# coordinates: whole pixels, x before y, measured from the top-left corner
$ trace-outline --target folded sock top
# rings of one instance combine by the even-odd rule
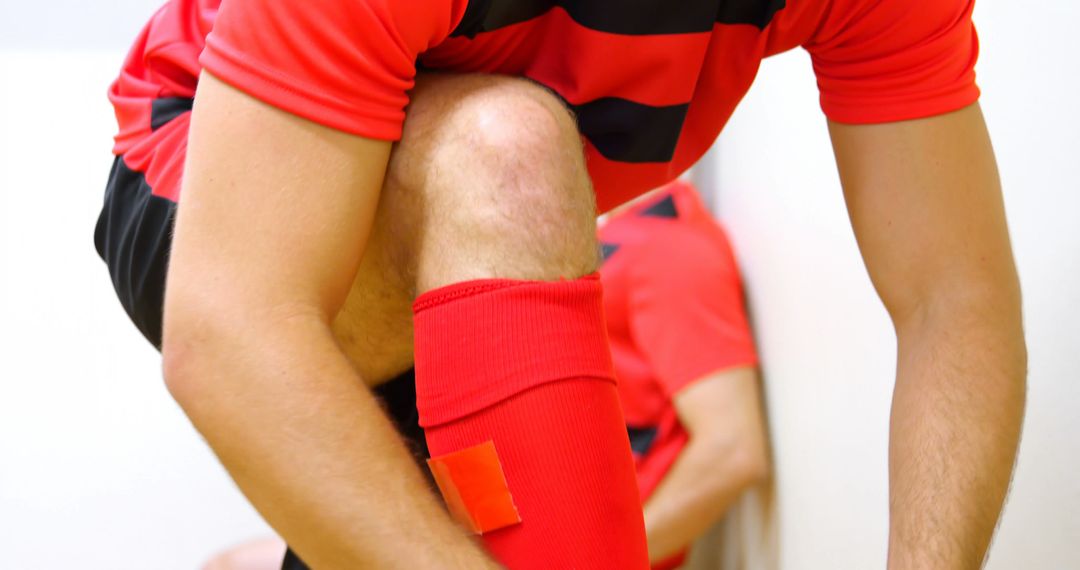
[[[589,377],[608,382],[615,382],[603,317],[601,284],[596,274],[579,279],[548,282],[489,279],[464,282],[437,289],[420,296],[414,303],[417,383],[417,403],[421,425],[426,428],[444,424],[486,408],[534,386],[565,379]],[[455,372],[438,374],[435,370]]]

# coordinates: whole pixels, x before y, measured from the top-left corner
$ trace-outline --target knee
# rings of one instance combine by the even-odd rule
[[[532,171],[559,171],[584,175],[585,171],[571,172],[576,166],[583,166],[581,141],[572,114],[554,94],[537,84],[521,78],[479,75],[447,76],[425,76],[418,81],[408,112],[403,139],[417,151],[407,155],[458,172],[470,166],[488,176],[512,177],[520,174],[522,168]]]
[[[439,78],[420,84],[409,112],[403,142],[391,163],[390,186],[409,188],[404,192],[414,198],[411,205],[424,211],[422,238],[418,245],[425,255],[437,250],[439,261],[420,266],[422,281],[456,281],[465,278],[496,277],[539,279],[574,277],[596,269],[595,201],[584,160],[581,140],[572,116],[559,99],[541,87],[525,80],[482,76],[452,78]]]

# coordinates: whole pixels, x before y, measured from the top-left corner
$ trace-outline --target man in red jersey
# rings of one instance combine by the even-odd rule
[[[756,371],[757,357],[744,308],[741,284],[735,259],[723,230],[716,224],[689,183],[676,182],[617,212],[600,227],[599,236],[604,259],[601,271],[611,348],[643,503],[650,559],[655,570],[676,568],[682,565],[687,548],[717,521],[740,494],[768,475],[768,448]]]
[[[811,53],[853,223],[872,279],[896,326],[900,349],[890,446],[890,567],[973,568],[984,558],[1008,485],[1023,411],[1026,354],[1021,329],[1019,292],[992,150],[978,104],[973,67],[978,53],[969,0],[945,0],[913,8],[902,0],[693,0],[674,8],[667,2],[464,0],[225,0],[171,0],[147,24],[110,93],[120,124],[114,165],[95,239],[123,304],[143,333],[162,350],[166,385],[251,501],[311,567],[483,568],[493,564],[434,501],[371,391],[416,362],[416,407],[448,507],[494,559],[511,568],[644,568],[648,554],[602,320],[593,215],[673,178],[705,152],[751,83],[762,57],[801,46]]]

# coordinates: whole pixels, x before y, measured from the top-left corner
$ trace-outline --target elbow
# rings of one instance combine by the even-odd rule
[[[162,373],[166,388],[175,401],[190,415],[200,401],[205,401],[205,393],[209,388],[206,376],[202,371],[208,368],[206,352],[199,345],[206,342],[206,337],[200,339],[195,326],[177,323],[175,319],[166,319],[161,350],[162,358]]]
[[[743,491],[764,482],[770,475],[771,470],[767,447],[760,438],[748,436],[736,439],[716,438],[711,441],[698,443],[708,446],[711,460],[707,461],[709,477],[719,489]]]
[[[898,386],[916,384],[920,393],[928,386],[959,385],[956,381],[964,379],[974,383],[962,385],[986,395],[1004,395],[1014,408],[1022,409],[1026,400],[1028,359],[1019,291],[1011,292],[1006,284],[984,285],[973,285],[961,290],[943,290],[926,297],[926,303],[912,316],[905,319],[894,318],[898,352]]]
[[[738,479],[744,488],[754,487],[765,481],[770,475],[770,464],[765,447],[747,444],[736,450],[732,457],[733,468]]]
[[[1009,362],[1009,368],[1018,373],[1026,372],[1027,350],[1023,328],[1022,305],[1019,287],[1007,282],[993,282],[984,279],[968,281],[938,288],[925,293],[908,309],[900,311],[890,308],[901,351],[930,346],[957,346],[978,347]]]
[[[231,390],[220,380],[232,378],[237,368],[245,360],[237,343],[257,329],[245,320],[252,311],[252,304],[246,301],[239,287],[221,287],[207,288],[193,285],[195,270],[175,259],[171,266],[164,301],[161,350],[163,379],[168,392],[197,427],[201,418],[220,397],[220,392]]]
[[[239,335],[236,326],[229,326],[229,319],[223,311],[214,311],[204,303],[194,302],[168,304],[165,313],[161,351],[163,380],[170,394],[194,423],[198,424],[201,417],[205,415],[220,395],[224,387],[220,379],[232,376],[229,369],[237,365],[238,351],[234,344]]]
[[[888,291],[881,291],[881,297],[899,334],[910,330],[945,324],[951,328],[994,328],[1019,334],[1022,329],[1022,299],[1019,283],[1014,272],[1003,275],[982,275],[944,276],[920,287],[914,287],[899,294]]]
[[[267,375],[279,370],[283,360],[288,361],[312,346],[331,338],[331,330],[322,312],[306,304],[283,304],[271,305],[247,302],[225,294],[182,295],[175,293],[167,299],[162,338],[162,371],[166,388],[196,426],[236,412],[237,407],[243,405],[245,396],[264,392]]]

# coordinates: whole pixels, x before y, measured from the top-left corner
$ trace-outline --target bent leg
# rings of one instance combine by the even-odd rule
[[[441,286],[472,279],[495,277],[544,280],[586,275],[596,269],[595,202],[586,170],[580,138],[569,111],[545,89],[523,79],[490,76],[433,74],[420,77],[414,89],[401,143],[395,146],[369,243],[349,297],[333,325],[340,344],[369,385],[377,385],[413,366],[412,302],[418,294]]]
[[[525,80],[484,76],[427,76],[417,86],[402,142],[393,154],[372,243],[351,300],[335,327],[340,339],[351,339],[360,369],[379,320],[388,314],[394,322],[416,292],[421,294],[415,305],[417,388],[420,417],[433,455],[439,456],[492,442],[520,523],[488,530],[483,539],[494,555],[509,568],[643,568],[647,566],[643,526],[631,459],[607,349],[597,280],[588,276],[596,268],[595,209],[579,137],[571,116],[555,97]],[[393,297],[394,314],[373,312],[362,305]],[[385,290],[363,285],[368,275],[398,284]],[[403,347],[389,351],[405,360]],[[439,481],[443,487],[456,484],[452,479]],[[405,289],[407,295],[384,294]]]

